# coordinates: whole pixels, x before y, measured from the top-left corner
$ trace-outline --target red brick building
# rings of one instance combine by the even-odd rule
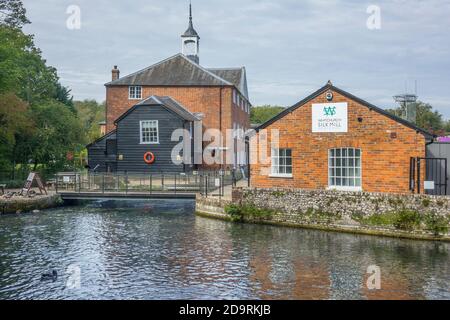
[[[427,142],[433,141],[433,136],[420,128],[334,86],[329,82],[328,84],[257,128],[257,134],[252,138],[251,149],[251,185],[255,187],[271,187],[317,189],[336,189],[354,191],[408,193],[410,186],[410,157],[425,157]],[[263,139],[267,138],[268,161],[264,164],[257,158],[263,144],[255,143],[256,139]],[[271,132],[275,128],[279,135],[277,147]]]
[[[161,96],[170,97],[191,113],[196,114],[201,114],[204,131],[208,129],[217,129],[222,132],[223,138],[220,144],[219,150],[223,150],[227,146],[226,129],[234,130],[239,129],[246,130],[250,128],[249,118],[251,105],[248,94],[246,72],[245,67],[231,68],[206,68],[200,65],[199,52],[199,46],[200,38],[193,26],[191,9],[190,11],[189,26],[185,33],[181,36],[182,42],[182,52],[134,73],[120,78],[120,72],[116,65],[112,71],[112,81],[105,84],[106,88],[106,121],[104,129],[107,135],[116,129],[115,121],[123,114],[140,102],[152,96]],[[237,156],[234,160],[236,166],[238,162]],[[241,161],[247,157],[241,155]],[[226,158],[225,151],[221,157]],[[235,150],[237,144],[234,140]]]

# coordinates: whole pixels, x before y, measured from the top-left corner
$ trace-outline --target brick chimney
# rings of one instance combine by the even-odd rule
[[[112,71],[112,81],[119,79],[120,75],[120,71],[117,66],[114,66],[114,69]]]

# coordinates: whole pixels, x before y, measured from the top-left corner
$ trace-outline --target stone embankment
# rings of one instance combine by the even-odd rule
[[[0,196],[0,214],[21,213],[32,212],[32,211],[48,209],[51,208],[56,207],[62,204],[62,201],[59,195],[51,192],[47,195],[37,195],[31,198],[29,197],[16,195],[10,198],[6,198],[5,196]]]
[[[232,199],[226,201],[198,196],[196,206],[196,213],[202,216],[239,222],[257,223],[355,233],[415,239],[440,240],[450,241],[450,197],[406,194],[391,194],[356,192],[343,192],[327,190],[271,189],[241,188],[234,188],[232,194]]]

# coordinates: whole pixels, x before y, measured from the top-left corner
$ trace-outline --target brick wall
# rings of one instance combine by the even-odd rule
[[[361,160],[362,164],[362,191],[378,192],[406,193],[409,189],[409,165],[410,157],[425,157],[425,137],[414,130],[401,124],[346,97],[334,92],[333,102],[348,102],[348,133],[312,133],[312,114],[311,109],[313,103],[327,103],[324,93],[282,118],[265,128],[269,133],[271,129],[279,129],[279,148],[292,148],[293,166],[293,178],[279,178],[269,177],[270,164],[251,164],[251,184],[255,187],[271,187],[292,188],[323,189],[328,186],[328,152],[329,148],[349,147],[360,148],[362,152]],[[253,145],[251,149],[252,156],[256,155],[257,150]],[[270,158],[270,133],[268,137],[269,145],[267,149]],[[362,122],[358,122],[358,118],[362,118]],[[396,133],[395,138],[390,133]]]
[[[169,96],[173,98],[179,102],[191,112],[201,112],[205,114],[204,125],[208,127],[214,127],[219,128],[220,96],[220,87],[142,87],[142,97],[146,98],[152,95]],[[139,100],[132,100],[128,99],[128,86],[115,86],[111,87],[107,87],[106,98],[107,107],[106,112],[107,132],[114,130],[114,121],[130,108],[139,102]],[[231,102],[231,88],[222,88],[222,109],[223,115],[229,114],[229,110]],[[223,124],[227,121],[224,119]]]
[[[142,86],[142,97],[146,98],[152,95],[169,96],[173,98],[179,102],[191,112],[200,112],[204,114],[203,125],[205,129],[211,128],[222,129],[223,135],[223,145],[226,145],[226,129],[233,129],[233,122],[238,122],[242,126],[249,127],[249,115],[233,104],[232,97],[233,87],[158,87]],[[116,119],[130,108],[139,102],[139,100],[128,100],[128,86],[112,86],[106,88],[106,129],[108,133],[115,128],[114,123]],[[222,103],[222,108],[219,107]]]

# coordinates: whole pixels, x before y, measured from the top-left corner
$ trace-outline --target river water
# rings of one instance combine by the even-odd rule
[[[417,241],[248,224],[236,224],[194,216],[194,202],[187,200],[153,200],[149,201],[102,201],[44,211],[38,214],[29,214],[0,216],[0,299],[402,299],[450,299],[450,243]],[[376,276],[366,272],[369,266],[379,266],[379,289],[369,289],[366,283],[377,286]],[[56,281],[41,281],[41,275],[54,269],[59,273]]]

